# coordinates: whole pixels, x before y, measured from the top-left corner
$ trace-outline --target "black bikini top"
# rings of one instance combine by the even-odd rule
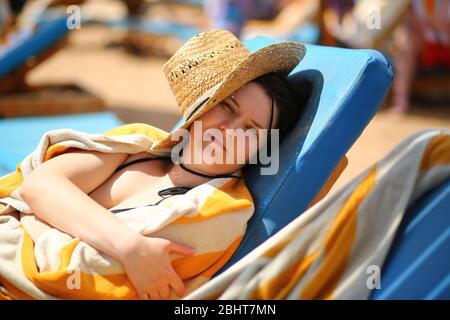
[[[171,187],[158,191],[158,195],[163,198],[154,204],[150,204],[145,206],[153,206],[158,204],[162,201],[166,199],[164,196],[170,196],[180,194],[184,194],[192,188],[186,187]],[[147,161],[160,160],[170,160],[171,158],[167,156],[158,156],[156,157],[146,157],[130,161],[130,162],[121,165],[113,172],[115,173],[119,171],[128,166],[138,163]],[[109,210],[113,213],[117,213],[133,209],[135,208],[125,208],[123,209],[117,209]]]
[[[115,173],[126,167],[136,163],[148,161],[155,160],[170,160],[171,158],[167,156],[159,156],[155,157],[146,157],[134,160],[124,164],[120,165],[114,172]]]

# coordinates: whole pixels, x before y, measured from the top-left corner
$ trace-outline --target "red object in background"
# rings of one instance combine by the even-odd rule
[[[430,69],[439,66],[444,66],[450,70],[450,48],[443,45],[429,42],[425,40],[422,53],[420,55],[419,59],[420,67],[426,69]]]
[[[416,37],[418,37],[420,50],[419,59],[419,66],[424,69],[430,69],[438,67],[443,67],[450,70],[450,46],[448,41],[443,41],[450,36],[449,30],[450,8],[450,0],[412,0],[412,21],[414,29],[417,31]]]

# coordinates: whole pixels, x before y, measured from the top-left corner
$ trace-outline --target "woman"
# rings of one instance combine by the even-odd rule
[[[180,297],[184,292],[183,284],[172,268],[169,258],[170,251],[189,256],[193,251],[181,244],[164,239],[144,237],[136,232],[111,213],[126,208],[131,199],[141,198],[152,203],[162,200],[157,191],[169,191],[175,194],[219,177],[230,176],[246,168],[246,164],[259,150],[249,148],[249,144],[235,144],[234,150],[228,149],[228,130],[256,130],[258,140],[260,129],[279,129],[281,139],[295,125],[302,111],[306,97],[298,95],[290,87],[285,77],[298,63],[304,55],[304,48],[300,43],[286,42],[272,45],[250,53],[236,37],[226,30],[212,30],[193,37],[164,65],[164,71],[186,121],[183,125],[153,147],[155,154],[147,152],[133,154],[115,153],[111,154],[77,150],[64,153],[43,163],[29,175],[20,188],[20,195],[35,215],[20,215],[21,222],[35,237],[46,228],[47,224],[78,238],[121,262],[140,299],[168,298],[172,287]],[[212,142],[225,150],[225,154],[245,155],[245,163],[208,163],[204,158],[199,164],[186,161],[190,156],[207,148],[209,143],[204,142],[199,146],[194,144],[196,134],[193,123],[202,124],[202,134],[209,129],[218,129],[226,134]],[[190,137],[178,164],[171,161],[173,157],[163,156],[155,157],[163,150],[173,150],[177,142],[173,137],[183,129],[189,129]],[[60,200],[54,203],[55,198]]]

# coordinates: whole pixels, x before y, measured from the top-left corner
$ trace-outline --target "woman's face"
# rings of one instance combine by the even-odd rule
[[[189,163],[191,168],[210,174],[221,174],[230,173],[241,169],[258,150],[258,146],[264,144],[267,136],[261,135],[261,129],[268,129],[271,115],[271,98],[266,92],[261,85],[255,82],[249,82],[212,108],[197,119],[197,131],[195,127],[195,120],[189,129],[190,135],[189,143],[183,153],[183,164],[188,159],[192,159]],[[272,128],[277,127],[278,111],[275,101]],[[193,161],[195,152],[200,161]],[[219,153],[214,152],[220,149]],[[216,163],[212,163],[214,158]],[[240,138],[237,137],[241,133]],[[201,125],[201,130],[198,129]]]

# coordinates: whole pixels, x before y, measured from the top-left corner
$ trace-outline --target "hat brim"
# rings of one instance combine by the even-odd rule
[[[151,148],[151,150],[162,152],[168,152],[179,142],[172,139],[173,133],[181,129],[187,129],[191,124],[195,120],[208,111],[218,103],[247,83],[263,75],[276,71],[288,75],[299,63],[304,57],[306,49],[302,43],[290,41],[285,41],[269,45],[251,53],[239,63],[236,66],[215,89],[211,91],[209,97],[202,97],[202,101],[197,101],[197,104],[201,103],[198,107],[188,118],[183,124],[171,131],[169,135],[156,143]]]

